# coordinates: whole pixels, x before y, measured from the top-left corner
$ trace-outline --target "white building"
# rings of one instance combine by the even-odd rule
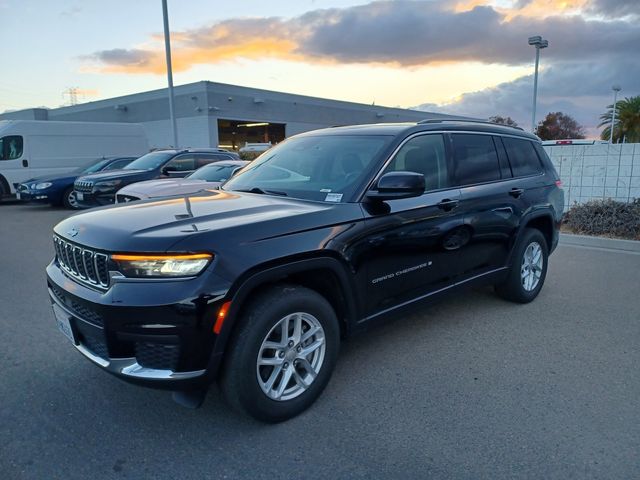
[[[238,149],[246,142],[269,142],[276,143],[289,136],[305,131],[339,125],[416,121],[432,118],[461,118],[440,114],[354,103],[202,81],[175,87],[174,91],[179,147],[220,147]],[[0,114],[0,119],[17,119],[104,122],[129,122],[143,124],[152,148],[172,146],[167,89],[146,92],[54,109],[36,108]]]

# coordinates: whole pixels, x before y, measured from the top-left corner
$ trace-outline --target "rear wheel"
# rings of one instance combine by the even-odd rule
[[[537,297],[544,283],[546,277],[548,256],[548,247],[544,236],[538,229],[526,229],[519,243],[514,250],[513,262],[506,279],[501,283],[495,286],[496,292],[502,297],[508,300],[520,303],[528,303]]]
[[[65,208],[74,209],[78,209],[79,207],[78,201],[73,187],[68,187],[64,192],[62,196],[62,203]]]
[[[225,364],[220,382],[225,397],[232,406],[262,421],[271,422],[283,421],[301,413],[317,399],[328,382],[336,361],[339,344],[339,328],[337,319],[331,306],[324,297],[309,289],[293,285],[275,286],[259,295],[244,311],[225,358]]]

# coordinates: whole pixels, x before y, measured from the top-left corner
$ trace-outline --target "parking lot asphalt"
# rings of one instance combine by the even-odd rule
[[[0,204],[0,477],[4,479],[85,479],[316,478],[621,479],[640,478],[640,255],[562,246],[552,255],[546,284],[536,302],[520,306],[498,299],[489,287],[453,297],[344,343],[334,377],[317,403],[301,416],[279,425],[264,425],[229,411],[216,387],[212,388],[202,409],[189,410],[174,404],[169,393],[128,385],[99,370],[75,351],[55,326],[47,295],[44,268],[53,255],[50,230],[70,212],[37,205]]]

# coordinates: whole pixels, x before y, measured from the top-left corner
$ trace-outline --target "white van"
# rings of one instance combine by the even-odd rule
[[[260,153],[264,152],[268,150],[272,147],[272,142],[260,143],[253,143],[245,142],[245,145],[239,149],[239,153]]]
[[[103,157],[118,156],[141,156],[149,151],[147,137],[141,124],[115,123],[50,121],[9,120],[0,122],[0,197],[15,193],[15,186],[28,179],[49,174],[65,173]]]

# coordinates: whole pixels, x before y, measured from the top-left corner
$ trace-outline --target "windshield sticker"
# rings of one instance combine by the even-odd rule
[[[328,193],[325,199],[325,201],[330,202],[340,202],[343,196],[343,194],[333,193]]]

